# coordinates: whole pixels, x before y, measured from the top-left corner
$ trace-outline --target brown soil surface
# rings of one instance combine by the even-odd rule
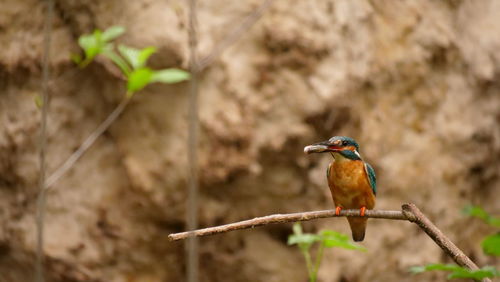
[[[322,1],[274,1],[255,26],[202,73],[200,81],[200,226],[211,226],[269,214],[333,208],[325,177],[329,155],[303,155],[303,146],[337,135],[353,136],[360,144],[362,156],[375,167],[378,179],[377,209],[399,209],[402,203],[413,202],[480,266],[499,263],[483,255],[478,242],[487,234],[494,231],[478,220],[465,218],[459,211],[468,203],[478,204],[499,215],[500,145],[500,0],[400,1],[326,0]],[[166,235],[184,230],[187,177],[187,136],[188,82],[175,85],[151,85],[136,95],[123,114],[48,195],[46,222],[46,250],[49,281],[184,281],[185,264],[183,243],[169,243]],[[114,68],[102,59],[81,70],[70,63],[69,54],[78,51],[77,38],[81,33],[123,24],[128,32],[118,41],[139,48],[155,45],[159,51],[150,59],[153,68],[188,67],[187,8],[185,1],[139,0],[135,1],[57,0],[52,35],[48,164],[50,172],[57,168],[82,141],[115,107],[125,91],[123,81],[116,77]],[[35,240],[34,220],[38,173],[37,141],[40,116],[33,100],[40,90],[43,43],[43,0],[3,0],[0,11],[0,230],[0,282],[32,281]],[[327,251],[319,276],[320,281],[440,281],[446,278],[442,272],[411,276],[408,267],[436,262],[451,262],[435,244],[413,224],[370,219],[365,240],[366,253],[335,249]],[[201,281],[301,281],[308,279],[299,250],[285,244],[292,225],[277,225],[200,239]],[[259,1],[212,0],[199,2],[199,53],[206,56],[229,31],[259,5]],[[303,224],[307,232],[326,228],[350,233],[345,219],[329,219]]]

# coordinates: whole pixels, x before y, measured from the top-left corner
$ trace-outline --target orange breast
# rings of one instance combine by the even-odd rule
[[[373,193],[362,161],[356,160],[347,160],[343,161],[335,161],[330,164],[329,169],[329,176],[328,181],[329,185],[335,205],[348,209],[358,209],[364,206],[368,209],[373,209],[375,205],[375,197]]]

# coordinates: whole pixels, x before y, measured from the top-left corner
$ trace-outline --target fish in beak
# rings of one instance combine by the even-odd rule
[[[318,143],[314,144],[304,147],[304,153],[308,154],[315,153],[334,152],[342,151],[341,147],[335,144],[332,144],[328,141]]]

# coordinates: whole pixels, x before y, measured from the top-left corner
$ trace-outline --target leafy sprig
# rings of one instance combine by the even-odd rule
[[[462,213],[470,216],[479,218],[483,220],[483,221],[491,226],[495,227],[500,228],[500,218],[491,215],[482,208],[478,206],[469,205],[465,207],[462,211]],[[485,254],[497,256],[500,256],[500,233],[496,232],[498,233],[490,235],[485,237],[481,243],[482,248]]]
[[[125,32],[125,28],[118,26],[113,26],[103,32],[97,29],[91,34],[86,34],[81,36],[78,41],[79,45],[84,51],[84,59],[79,55],[72,55],[72,60],[81,67],[87,66],[96,56],[101,55],[111,60],[121,71],[125,76],[127,80],[127,91],[126,98],[132,97],[134,93],[142,89],[148,85],[155,82],[170,84],[188,80],[191,74],[182,70],[173,68],[158,70],[153,70],[146,65],[149,58],[156,52],[156,48],[151,46],[141,49],[137,49],[121,44],[118,47],[118,54],[115,50],[115,46],[112,41],[120,36]]]
[[[481,207],[480,206],[468,205],[462,211],[462,213],[469,216],[476,217],[481,219],[488,224],[494,227],[496,227],[500,228],[500,218],[491,215],[487,212]]]
[[[79,46],[84,50],[85,57],[83,58],[77,54],[73,54],[72,57],[73,61],[83,67],[89,64],[97,55],[102,54],[108,54],[110,51],[112,54],[114,47],[112,41],[120,36],[125,33],[125,28],[118,26],[114,26],[109,28],[103,32],[97,28],[92,34],[85,34],[79,37],[78,42]]]
[[[309,277],[309,281],[313,282],[317,281],[317,273],[319,269],[325,248],[339,247],[341,248],[353,250],[366,251],[366,248],[354,243],[350,242],[347,235],[337,232],[329,230],[325,230],[321,231],[317,234],[303,233],[302,227],[300,223],[295,223],[293,227],[293,234],[289,235],[288,240],[288,245],[298,245],[299,248],[305,259]],[[315,258],[314,264],[311,255],[311,248],[315,243],[319,243],[318,251]]]
[[[425,266],[419,266],[411,267],[409,272],[416,274],[424,272],[438,270],[451,272],[447,277],[448,279],[463,278],[467,278],[479,280],[486,278],[492,278],[500,275],[498,270],[491,266],[486,266],[480,269],[476,270],[471,270],[457,265],[449,264],[429,264]]]

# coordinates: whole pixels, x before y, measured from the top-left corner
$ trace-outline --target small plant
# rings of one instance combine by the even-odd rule
[[[479,218],[491,226],[498,228],[500,228],[500,218],[494,217],[489,214],[480,207],[478,206],[468,206],[463,209],[463,213],[467,215]],[[495,233],[484,238],[481,244],[483,250],[487,255],[500,256],[500,232]]]
[[[297,244],[305,259],[306,265],[308,272],[310,282],[317,282],[317,275],[321,262],[325,248],[339,247],[341,248],[353,250],[366,251],[366,249],[360,245],[350,242],[348,236],[344,234],[329,230],[322,230],[317,234],[303,233],[301,224],[297,222],[293,227],[293,234],[289,235],[288,240],[288,245],[292,245]],[[311,248],[315,243],[319,243],[318,249],[313,264],[313,260],[311,254]]]
[[[84,59],[78,54],[73,54],[72,57],[73,61],[78,64],[82,68],[88,65],[97,55],[102,54],[108,57],[114,61],[114,46],[112,41],[120,36],[125,33],[125,28],[118,26],[114,26],[109,28],[103,32],[97,28],[92,34],[85,34],[80,36],[78,40],[78,44],[84,51]]]
[[[417,266],[410,268],[410,272],[416,274],[424,272],[438,270],[451,272],[450,273],[447,278],[449,279],[462,278],[468,278],[478,280],[486,278],[500,277],[500,272],[495,268],[491,266],[486,266],[477,270],[471,270],[457,265],[449,264],[429,264],[425,266]],[[466,206],[462,212],[466,215],[479,218],[488,224],[494,227],[500,227],[500,218],[494,217],[489,214],[480,207],[478,206]],[[484,252],[486,255],[500,256],[500,232],[495,234],[489,235],[482,241],[481,245]]]
[[[411,268],[410,271],[415,274],[424,272],[438,270],[451,272],[447,277],[448,279],[463,278],[468,278],[478,280],[485,278],[491,278],[500,275],[500,274],[495,268],[490,266],[486,266],[478,270],[471,270],[457,265],[451,264],[429,264],[425,266],[416,266]]]
[[[151,55],[156,52],[156,47],[148,47],[141,49],[137,49],[123,45],[119,45],[116,52],[113,40],[125,33],[124,27],[115,26],[103,31],[97,29],[91,34],[85,34],[79,37],[78,43],[84,52],[84,56],[76,54],[71,55],[72,60],[82,68],[86,66],[94,60],[97,56],[101,55],[111,60],[121,71],[124,75],[127,81],[127,90],[124,98],[108,116],[83,142],[75,152],[52,174],[45,180],[45,189],[48,189],[62,177],[110,126],[121,114],[132,97],[133,94],[147,86],[148,84],[157,82],[171,84],[187,80],[191,77],[189,73],[179,69],[172,68],[160,70],[154,70],[146,66],[147,61]],[[37,107],[41,107],[43,101],[39,97],[35,97],[35,103]]]
[[[127,92],[126,97],[129,98],[136,92],[142,89],[149,84],[157,82],[170,84],[180,82],[189,79],[190,76],[188,72],[173,68],[160,70],[153,70],[146,66],[147,59],[156,52],[156,47],[148,47],[141,49],[137,49],[120,44],[118,47],[118,54],[115,50],[115,47],[112,41],[122,35],[125,31],[124,27],[117,26],[109,28],[103,32],[97,29],[91,34],[86,34],[81,36],[78,41],[79,45],[84,51],[84,59],[79,55],[72,55],[72,60],[81,67],[85,67],[98,55],[102,55],[110,60],[120,69],[127,79]]]

